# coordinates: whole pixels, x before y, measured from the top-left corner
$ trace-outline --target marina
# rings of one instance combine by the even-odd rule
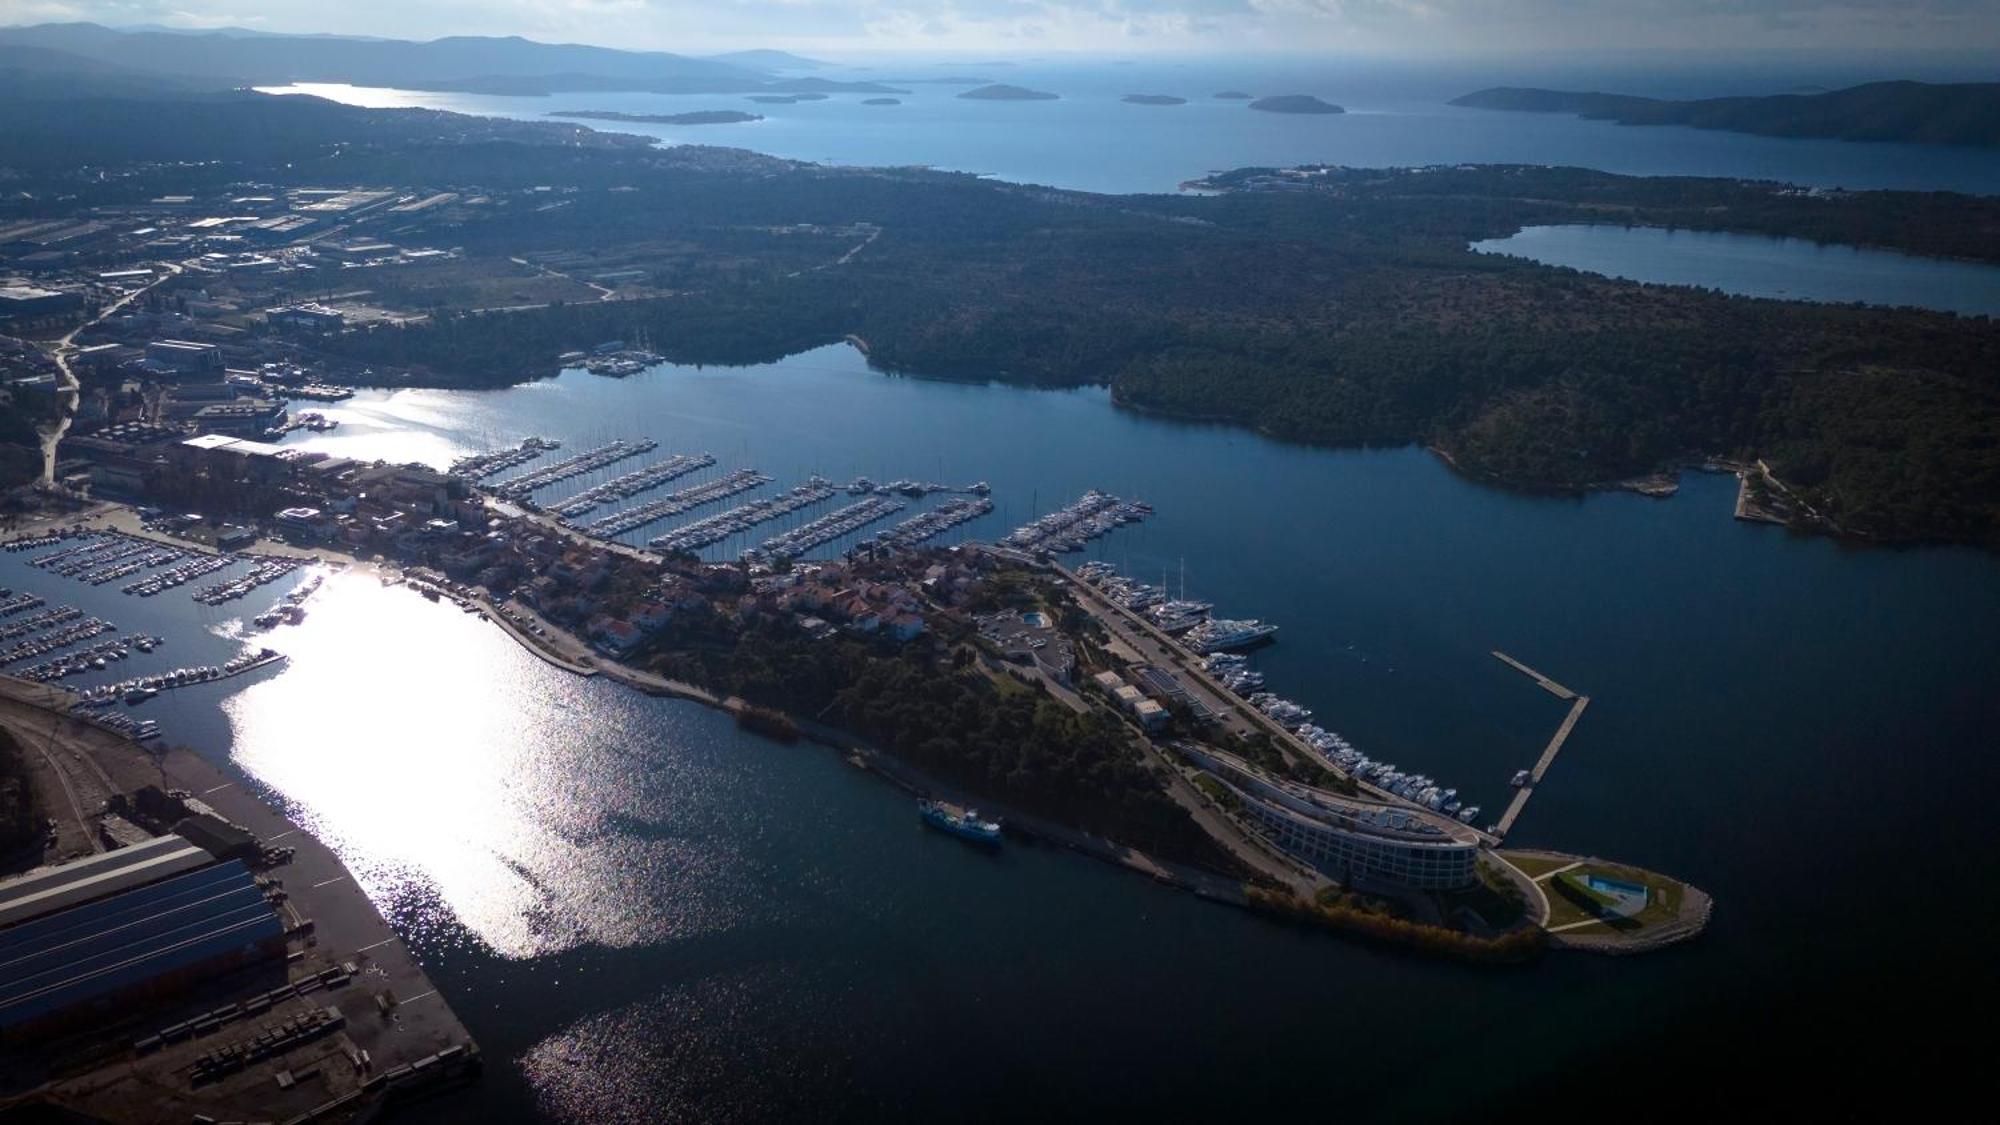
[[[43,636],[19,642],[0,652],[0,666],[11,665],[50,653],[115,630],[116,626],[99,618],[89,617],[63,626]]]
[[[27,618],[10,622],[0,628],[0,641],[10,640],[83,617],[82,611],[74,606],[61,606]]]
[[[26,577],[72,583],[76,601],[0,620],[0,667],[19,680],[34,683],[82,682],[71,699],[95,725],[141,741],[159,735],[160,722],[127,718],[122,709],[104,710],[112,704],[136,705],[171,690],[227,680],[276,665],[285,658],[271,650],[254,648],[226,651],[234,642],[203,629],[173,646],[204,662],[156,672],[141,669],[168,644],[169,628],[202,622],[217,607],[294,576],[312,560],[293,557],[215,554],[109,528],[76,525],[51,534],[18,537],[3,544],[8,554],[30,553],[29,559],[8,562],[14,583]],[[236,578],[196,588],[185,602],[131,609],[148,622],[142,628],[123,632],[104,612],[112,588],[127,596],[148,596],[238,567]],[[324,575],[317,571],[277,601],[272,611],[282,622],[303,620],[303,604],[319,587]],[[44,596],[0,591],[16,604]],[[119,579],[150,569],[154,572],[118,586]]]
[[[525,439],[518,445],[510,448],[463,456],[452,462],[447,471],[451,475],[474,481],[481,481],[537,459],[546,453],[562,448],[559,441],[532,436]]]
[[[648,546],[661,551],[696,551],[770,521],[832,498],[839,493],[832,484],[821,477],[814,476],[785,494],[753,501],[680,527],[650,540]]]
[[[631,472],[551,505],[559,519],[567,523],[605,505],[643,493],[716,463],[713,455],[703,454],[676,454],[662,461]]]
[[[1081,551],[1089,540],[1095,539],[1120,526],[1138,521],[1152,510],[1142,502],[1130,501],[1092,489],[1065,507],[1031,521],[1001,539],[998,545],[1036,556]]]
[[[1199,668],[1225,689],[1310,749],[1327,767],[1401,799],[1471,826],[1483,809],[1461,797],[1459,789],[1443,785],[1427,774],[1399,769],[1394,763],[1373,759],[1356,748],[1346,737],[1313,722],[1313,710],[1265,689],[1265,675],[1252,668],[1242,650],[1270,643],[1279,627],[1259,621],[1207,618],[1214,605],[1181,597],[1170,601],[1164,582],[1156,587],[1119,575],[1112,564],[1096,561],[1080,565],[1073,573],[1078,580],[1092,585],[1108,600],[1148,620],[1166,636],[1174,633],[1165,624],[1178,624],[1191,618],[1200,623],[1187,627],[1175,641],[1194,657]]]
[[[234,565],[239,560],[227,555],[192,554],[183,556],[184,561],[176,563],[160,573],[148,576],[120,588],[123,594],[151,597]]]
[[[983,496],[975,497],[956,497],[945,502],[938,507],[910,518],[864,542],[863,546],[874,546],[886,548],[907,548],[917,546],[954,528],[991,513],[994,509],[993,501]]]
[[[860,501],[843,507],[782,534],[768,539],[758,546],[744,551],[744,558],[756,561],[774,561],[794,559],[823,544],[839,538],[869,524],[886,518],[908,507],[905,502],[881,496],[870,496]]]
[[[738,469],[721,478],[679,490],[668,495],[601,518],[576,529],[592,536],[608,539],[756,488],[770,482],[772,478],[754,469]]]
[[[93,688],[79,693],[75,702],[78,707],[105,707],[121,701],[127,705],[136,705],[154,697],[163,691],[215,682],[246,674],[285,661],[284,655],[267,647],[242,652],[221,664],[181,668],[142,676]]]
[[[33,682],[50,682],[106,669],[110,663],[126,659],[134,649],[143,652],[150,652],[161,643],[160,638],[142,634],[130,638],[107,641],[87,648],[66,653],[47,661],[9,673]],[[104,631],[111,631],[108,625]]]
[[[530,504],[532,492],[652,451],[658,447],[658,443],[650,439],[631,441],[620,439],[488,487],[501,497]]]
[[[255,558],[255,567],[248,575],[226,582],[211,585],[195,592],[193,596],[198,601],[208,605],[217,605],[246,596],[258,588],[283,579],[301,567],[316,561],[287,556]]]

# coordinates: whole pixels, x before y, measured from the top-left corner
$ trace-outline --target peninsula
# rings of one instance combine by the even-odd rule
[[[1675,125],[1770,136],[1985,147],[2000,146],[2000,83],[1935,84],[1899,81],[1873,83],[1822,93],[1665,100],[1619,94],[1505,87],[1485,89],[1453,99],[1451,105],[1482,109],[1571,114],[1626,125]]]
[[[762,115],[733,110],[710,110],[671,114],[642,114],[597,110],[573,110],[569,111],[550,111],[547,116],[600,121],[689,125],[728,124],[762,121]]]

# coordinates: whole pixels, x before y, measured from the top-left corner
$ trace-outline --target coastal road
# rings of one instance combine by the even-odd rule
[[[1333,884],[1331,880],[1301,865],[1282,858],[1241,826],[1236,820],[1220,810],[1203,794],[1198,791],[1181,768],[1166,759],[1157,746],[1148,739],[1141,738],[1149,759],[1166,778],[1165,792],[1215,841],[1245,866],[1289,888],[1303,901],[1313,901],[1321,888]]]
[[[62,385],[59,390],[65,404],[60,422],[52,431],[42,434],[44,459],[42,481],[43,485],[53,485],[53,474],[60,442],[69,426],[81,383],[70,366],[70,357],[75,349],[75,339],[82,331],[103,321],[139,297],[182,272],[180,264],[161,262],[157,264],[166,272],[154,281],[118,299],[56,341],[52,354],[62,377]]]

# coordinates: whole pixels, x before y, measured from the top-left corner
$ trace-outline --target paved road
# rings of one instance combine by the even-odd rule
[[[1251,708],[1211,677],[1183,647],[1131,610],[1112,602],[1093,586],[1059,565],[1051,565],[1069,581],[1079,603],[1116,637],[1148,662],[1172,674],[1190,693],[1207,704],[1233,734],[1265,733],[1288,760],[1333,768],[1298,737]],[[1471,832],[1490,845],[1496,838],[1359,779],[1352,779],[1366,796],[1385,804],[1393,805],[1454,832]]]
[[[53,472],[61,439],[68,429],[80,383],[70,366],[70,356],[75,348],[75,338],[84,330],[101,322],[155,287],[180,274],[182,266],[162,261],[163,274],[152,282],[118,299],[56,341],[52,354],[62,376],[63,384],[58,390],[65,403],[63,416],[56,429],[43,435],[44,464],[42,481],[43,485],[53,485]]]

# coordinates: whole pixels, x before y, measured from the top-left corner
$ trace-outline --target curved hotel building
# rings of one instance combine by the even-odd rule
[[[1179,744],[1177,752],[1211,774],[1239,798],[1242,814],[1257,825],[1274,846],[1342,881],[1379,880],[1423,889],[1446,890],[1467,886],[1477,878],[1476,859],[1481,843],[1478,833],[1447,818],[1426,815],[1415,809],[1345,796],[1272,777],[1232,755],[1206,747]]]

